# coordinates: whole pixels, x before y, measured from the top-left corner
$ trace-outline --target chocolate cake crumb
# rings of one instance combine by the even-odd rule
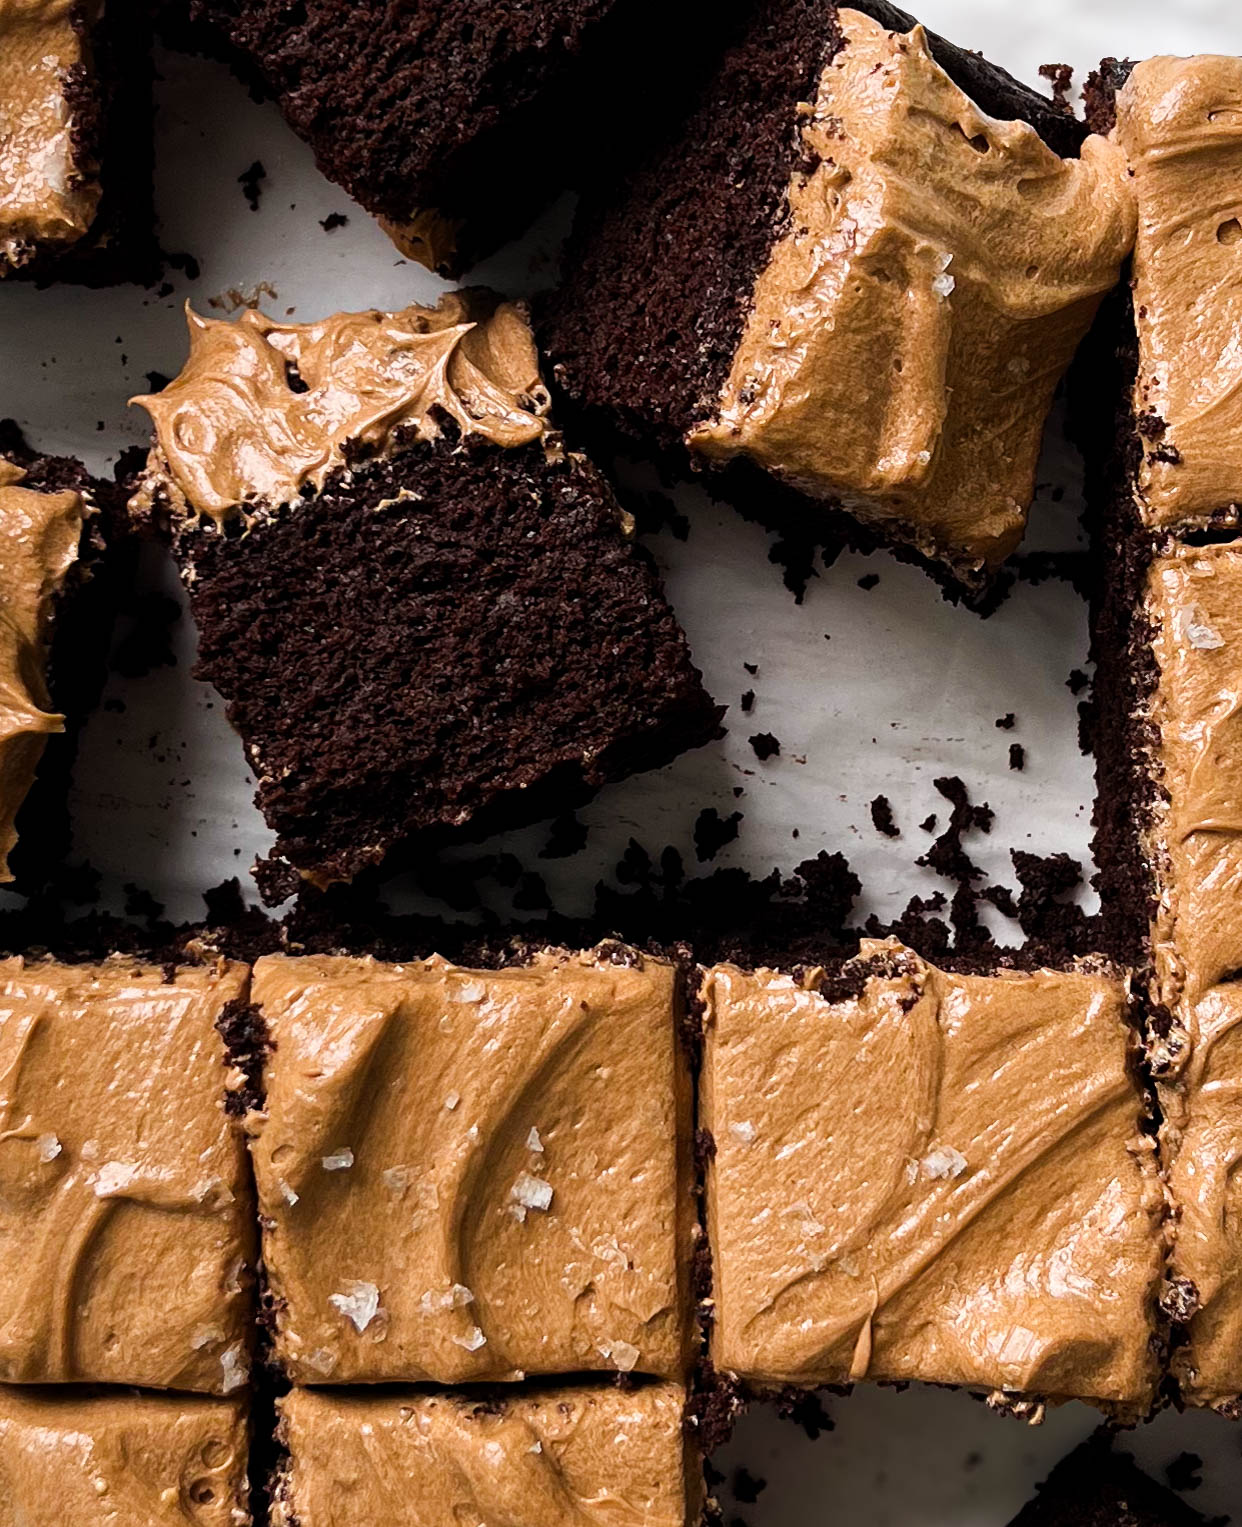
[[[319,222],[319,226],[325,233],[329,233],[348,224],[349,220],[347,215],[337,212],[333,212]]]
[[[1025,760],[1025,748],[1020,744],[1014,743],[1009,746],[1009,769],[1017,771],[1024,770]]]
[[[880,575],[877,573],[869,573],[857,579],[857,586],[864,591],[869,591],[875,588],[880,581]]]
[[[696,820],[693,833],[696,853],[699,862],[706,862],[713,859],[723,847],[737,838],[743,814],[736,811],[722,818],[717,808],[703,808]]]
[[[1011,730],[1015,725],[1015,714],[1010,712],[996,720],[995,725],[998,729],[1005,730]]]
[[[1203,1460],[1197,1453],[1183,1451],[1165,1467],[1166,1480],[1171,1488],[1180,1492],[1188,1492],[1199,1488],[1202,1483]]]
[[[551,823],[548,840],[543,849],[539,850],[539,857],[546,859],[566,858],[577,854],[585,847],[588,836],[588,828],[573,812],[556,817]]]
[[[766,1479],[752,1475],[743,1465],[735,1470],[731,1482],[731,1490],[734,1498],[738,1503],[747,1505],[757,1503],[760,1494],[768,1487]]]
[[[251,212],[257,212],[259,208],[262,184],[267,177],[265,168],[261,162],[256,160],[237,178]]]
[[[1077,696],[1086,689],[1090,681],[1088,675],[1082,670],[1075,667],[1070,673],[1065,685],[1070,691],[1071,695]]]
[[[133,883],[125,883],[123,889],[125,896],[124,910],[127,917],[155,922],[162,917],[165,910],[164,904],[157,900],[151,892]]]
[[[756,676],[759,670],[758,664],[754,664],[744,661],[743,666],[746,672],[752,676]]]
[[[241,893],[240,880],[236,877],[231,877],[203,893],[208,924],[223,926],[240,920],[246,913],[246,906]]]
[[[1072,115],[1073,109],[1071,98],[1073,75],[1072,66],[1062,63],[1050,63],[1039,66],[1039,76],[1049,82],[1053,99],[1059,110]]]
[[[896,826],[893,816],[891,804],[887,796],[880,794],[870,802],[870,813],[873,824],[877,831],[889,838],[900,837],[900,829]]]
[[[930,813],[919,825],[921,830],[928,833],[934,832],[937,826],[938,818],[936,813]]]
[[[802,1428],[809,1440],[817,1440],[820,1435],[833,1430],[835,1425],[820,1396],[812,1391],[790,1388],[780,1392],[776,1398],[777,1413],[784,1420],[790,1421]]]
[[[752,690],[747,690],[742,695],[740,699],[740,708],[744,714],[748,714],[752,711],[755,699],[755,692]]]
[[[748,740],[757,758],[762,762],[780,754],[782,748],[779,741],[772,733],[761,733],[751,736]]]

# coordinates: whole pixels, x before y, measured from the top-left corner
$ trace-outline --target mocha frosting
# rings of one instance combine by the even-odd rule
[[[485,1524],[496,1527],[682,1527],[698,1521],[702,1503],[701,1467],[683,1439],[684,1391],[676,1385],[652,1384],[626,1391],[610,1387],[568,1387],[490,1397],[486,1404],[467,1395],[388,1392],[339,1394],[296,1389],[280,1403],[281,1433],[290,1455],[273,1505],[275,1527],[346,1527],[381,1522],[386,1527],[426,1527],[432,1523]]]
[[[248,986],[245,967],[183,968],[169,981],[164,969],[117,957],[98,964],[67,965],[12,958],[0,962],[0,1283],[0,1381],[27,1383],[99,1382],[227,1393],[245,1384],[248,1364],[248,1263],[252,1240],[242,1134],[223,1109],[227,1073],[216,1019]]]
[[[1172,1362],[1183,1396],[1194,1405],[1226,1405],[1242,1396],[1242,985],[1234,982],[1215,987],[1196,1002],[1181,1005],[1179,1066],[1161,1079],[1160,1094],[1165,1123],[1162,1132],[1170,1192],[1178,1207],[1172,1261],[1173,1275],[1193,1288],[1194,1311],[1189,1326],[1189,1340],[1173,1348]]]
[[[0,1387],[0,1521],[19,1527],[186,1527],[246,1527],[251,1519],[246,1498],[246,1413],[240,1403],[132,1391]]]
[[[64,731],[64,717],[52,712],[47,673],[48,639],[55,599],[77,558],[87,504],[78,491],[44,492],[22,487],[24,471],[0,456],[0,884],[13,879],[6,862],[17,841],[15,818],[33,783],[49,735]]]
[[[457,251],[457,239],[461,226],[460,222],[448,218],[435,209],[417,209],[408,218],[399,221],[379,216],[376,220],[400,252],[433,271],[437,271],[451,263]]]
[[[204,318],[187,309],[191,351],[184,369],[161,393],[133,398],[152,415],[157,441],[135,511],[162,494],[183,514],[208,516],[219,525],[234,514],[283,503],[322,483],[346,461],[347,447],[374,454],[391,448],[398,434],[426,440],[439,436],[450,419],[463,434],[480,436],[501,447],[515,447],[546,438],[548,399],[529,326],[521,309],[477,291],[448,292],[434,309],[412,305],[398,312],[339,313],[312,324],[281,323],[251,309],[235,321]]]
[[[265,1230],[264,1262],[277,1309],[277,1350],[295,1382],[476,1381],[598,1370],[681,1376],[688,1344],[687,1272],[691,1250],[688,1082],[677,1039],[674,970],[636,955],[632,964],[550,950],[528,965],[493,971],[460,969],[439,958],[399,965],[342,957],[265,957],[254,968],[253,994],[273,1044],[265,1066],[266,1108],[252,1147]]]
[[[1155,876],[1157,896],[1153,942],[1159,1001],[1173,1009],[1183,1000],[1193,1003],[1219,981],[1234,977],[1242,967],[1242,656],[1242,552],[1233,544],[1179,547],[1155,559],[1148,576],[1145,604],[1158,678],[1147,708],[1156,741],[1152,766],[1159,792],[1146,848]]]
[[[1237,341],[1242,315],[1242,58],[1200,55],[1192,58],[1156,57],[1138,64],[1117,99],[1116,137],[1127,158],[1138,205],[1138,232],[1133,264],[1134,308],[1139,350],[1135,398],[1143,456],[1137,485],[1140,510],[1149,525],[1166,526],[1234,509],[1242,498],[1242,458],[1236,445],[1242,430],[1242,350]]]
[[[0,276],[30,260],[41,246],[72,242],[86,233],[94,219],[101,194],[97,176],[77,162],[72,114],[66,93],[67,77],[84,66],[83,38],[74,16],[102,9],[102,0],[82,7],[71,0],[0,0]]]
[[[1127,1071],[1126,980],[1083,969],[967,975],[938,970],[895,942],[866,941],[843,977],[857,976],[857,995],[832,998],[783,974],[717,967],[706,974],[707,1041],[702,1107],[717,1150],[708,1175],[708,1225],[713,1247],[716,1365],[762,1385],[921,1380],[990,1390],[1008,1399],[1076,1397],[1128,1410],[1144,1407],[1153,1389],[1152,1304],[1161,1266],[1161,1192],[1149,1145],[1139,1136],[1141,1102]]]
[[[244,1406],[236,1402],[118,1390],[0,1387],[0,1522],[25,1527],[248,1527],[247,1422]]]
[[[999,563],[1020,539],[1033,489],[1037,455],[1053,391],[1132,244],[1135,215],[1119,151],[1099,136],[1087,139],[1079,159],[1061,159],[1028,124],[985,116],[933,60],[922,27],[901,36],[857,11],[841,10],[844,45],[825,70],[800,128],[810,169],[800,167],[788,187],[789,220],[755,286],[743,337],[712,413],[689,434],[691,449],[719,462],[743,456],[814,497],[841,502],[861,520],[876,522],[969,579]]]

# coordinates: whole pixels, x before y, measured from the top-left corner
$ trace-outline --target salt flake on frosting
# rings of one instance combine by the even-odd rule
[[[228,1394],[245,1385],[248,1377],[248,1367],[242,1342],[234,1342],[222,1352],[220,1358],[222,1373],[222,1392]]]
[[[375,1284],[363,1281],[352,1281],[346,1284],[346,1291],[329,1295],[329,1304],[353,1324],[358,1333],[363,1333],[376,1317],[380,1309],[379,1290]]]
[[[641,1355],[637,1347],[627,1341],[614,1341],[599,1344],[597,1350],[615,1368],[621,1372],[632,1372]]]
[[[63,1146],[57,1136],[52,1133],[46,1133],[37,1137],[35,1142],[39,1161],[45,1163],[49,1163],[62,1153]]]
[[[729,1124],[728,1128],[730,1133],[735,1139],[744,1144],[754,1143],[757,1133],[756,1125],[749,1121],[738,1121]]]
[[[544,1146],[542,1140],[536,1127],[532,1126],[529,1132],[526,1143],[528,1149],[534,1152],[540,1153],[544,1153]]]
[[[1194,606],[1181,611],[1179,617],[1184,638],[1195,650],[1217,650],[1225,645],[1224,638],[1203,620],[1199,611]]]
[[[103,1198],[122,1193],[131,1186],[138,1174],[139,1168],[135,1163],[112,1161],[107,1161],[99,1168],[94,1184],[94,1192],[97,1197]]]
[[[922,1169],[926,1176],[933,1179],[947,1179],[959,1177],[967,1168],[967,1160],[961,1152],[950,1146],[941,1145],[934,1148],[922,1160]]]
[[[510,1200],[524,1210],[549,1211],[553,1198],[553,1189],[547,1182],[526,1172],[521,1172],[510,1190]]]
[[[355,1158],[352,1149],[348,1147],[341,1147],[320,1159],[324,1171],[333,1172],[345,1170],[353,1167]]]
[[[472,1326],[466,1336],[452,1336],[451,1341],[469,1351],[476,1351],[486,1344],[487,1338],[478,1326]]]

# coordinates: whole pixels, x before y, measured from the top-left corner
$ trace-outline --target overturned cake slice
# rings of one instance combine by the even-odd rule
[[[200,635],[197,673],[221,691],[257,776],[257,803],[278,835],[276,856],[319,885],[348,880],[421,837],[494,830],[551,815],[612,779],[660,765],[717,735],[720,712],[706,694],[648,555],[634,543],[606,481],[552,431],[530,332],[520,309],[477,292],[446,295],[437,308],[335,315],[317,324],[282,324],[251,311],[236,323],[190,317],[191,355],[183,372],[159,395],[140,399],[156,421],[156,444],[133,510],[168,520]],[[267,894],[290,890],[289,875],[269,866]]]
[[[714,1283],[712,1353],[716,1366],[758,1390],[870,1381],[950,1384],[985,1393],[996,1406],[1038,1417],[1043,1401],[1078,1398],[1131,1417],[1150,1406],[1156,1377],[1156,1300],[1163,1260],[1163,1195],[1130,1057],[1138,1042],[1127,1023],[1128,976],[1104,963],[1080,962],[1061,969],[938,969],[895,941],[864,941],[856,958],[801,976],[717,965],[705,977],[704,1123],[714,1143],[706,1182]]]
[[[1000,70],[934,37],[882,0],[849,8],[800,0],[761,0],[689,116],[620,190],[610,184],[585,197],[563,262],[564,280],[543,311],[540,336],[565,399],[603,438],[658,451],[671,467],[708,467],[708,488],[805,542],[841,536],[845,509],[860,545],[880,541],[928,562],[955,588],[976,590],[1022,537],[1045,419],[1057,384],[1133,242],[1134,212],[1118,150]]]
[[[58,0],[0,0],[0,279],[16,273],[43,281],[66,278],[94,285],[153,277],[156,258],[152,188],[151,74],[148,7],[140,0],[108,0],[108,4]]]

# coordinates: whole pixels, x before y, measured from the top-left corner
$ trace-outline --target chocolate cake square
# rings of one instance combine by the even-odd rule
[[[567,415],[580,421],[589,438],[659,456],[669,470],[700,469],[707,489],[803,543],[890,545],[902,556],[926,562],[956,591],[977,592],[1022,537],[1043,428],[1056,386],[1132,245],[1135,214],[1119,149],[989,63],[930,34],[882,0],[844,7],[807,0],[763,0],[751,6],[695,105],[621,187],[606,183],[584,196],[563,261],[561,284],[542,308],[539,334]]]
[[[198,1527],[236,1527],[250,1521],[247,1496],[247,1415],[240,1402],[115,1390],[0,1386],[0,1506],[6,1522],[23,1527],[93,1527],[105,1521],[131,1527],[172,1527],[191,1520]]]
[[[66,797],[80,726],[97,701],[105,676],[112,615],[112,583],[106,559],[105,523],[113,504],[110,487],[92,480],[79,461],[34,453],[11,421],[0,421],[0,674],[7,699],[0,721],[0,881],[28,894],[41,889],[63,859],[69,843]]]
[[[69,280],[97,287],[123,281],[152,281],[158,270],[152,183],[153,157],[149,7],[140,0],[109,0],[106,5],[86,0],[20,0],[0,6],[0,279],[18,274],[38,281]]]
[[[257,803],[278,837],[264,890],[276,900],[291,889],[290,865],[317,886],[343,881],[452,835],[482,835],[568,810],[608,781],[662,764],[718,735],[720,711],[706,694],[650,558],[634,541],[605,479],[551,429],[533,341],[521,310],[483,293],[451,293],[435,308],[336,315],[318,324],[282,324],[251,311],[236,323],[190,317],[192,352],[183,374],[144,404],[155,418],[157,443],[134,510],[169,520],[200,638],[196,674],[219,689],[257,777]]]
[[[1110,1435],[1098,1432],[1061,1461],[1039,1488],[1036,1495],[1011,1522],[1009,1527],[1209,1527],[1208,1519],[1142,1471],[1128,1454],[1113,1449]]]
[[[651,0],[524,0],[520,6],[497,6],[484,0],[460,0],[448,7],[434,0],[309,0],[292,7],[281,0],[193,0],[184,8],[200,35],[177,26],[173,40],[224,53],[244,80],[274,97],[291,128],[312,147],[318,168],[375,215],[401,252],[448,277],[455,277],[524,228],[579,173],[605,178],[618,149],[640,135],[666,95],[674,98],[682,73],[711,42],[710,22],[737,0],[683,0],[673,9]]]
[[[1236,980],[1214,987],[1193,1003],[1183,1003],[1168,1028],[1158,1011],[1151,1044],[1157,1071],[1162,1116],[1161,1143],[1175,1216],[1166,1309],[1178,1326],[1169,1363],[1184,1403],[1215,1408],[1232,1417],[1242,1416],[1242,1164],[1242,983]]]
[[[247,1383],[252,1312],[253,1214],[240,1121],[226,1110],[225,1048],[217,1026],[245,1004],[248,976],[245,966],[161,968],[121,956],[82,965],[16,956],[0,961],[0,1186],[0,1284],[7,1292],[0,1318],[0,1380],[11,1383],[97,1382],[226,1394]]]
[[[1156,1377],[1155,1303],[1162,1267],[1163,1198],[1141,1096],[1128,1068],[1135,1038],[1127,1022],[1128,977],[1102,963],[1062,969],[937,969],[895,941],[864,941],[855,959],[803,977],[720,965],[706,972],[703,1122],[715,1143],[707,1174],[708,1227],[714,1273],[712,1351],[714,1363],[757,1389],[872,1381],[930,1381],[989,1393],[993,1404],[1036,1415],[1043,1400],[1078,1398],[1132,1416],[1149,1406]]]
[[[543,1527],[698,1527],[703,1503],[702,1464],[682,1430],[686,1393],[677,1385],[651,1383],[626,1390],[581,1384],[484,1397],[462,1393],[294,1391],[280,1402],[280,1435],[288,1455],[272,1492],[274,1527],[363,1527],[445,1527],[445,1523],[528,1521]]]
[[[688,1278],[694,1232],[689,1076],[679,1044],[675,970],[636,954],[548,951],[521,966],[492,970],[462,969],[438,958],[395,965],[346,956],[264,957],[254,968],[253,993],[270,1045],[264,1069],[266,1098],[252,1149],[264,1226],[263,1258],[274,1303],[276,1354],[295,1383],[466,1382],[597,1371],[678,1378],[687,1367],[691,1338]]]
[[[1124,345],[1132,374],[1126,451],[1132,470],[1131,514],[1145,528],[1169,530],[1215,525],[1238,527],[1242,494],[1242,464],[1235,443],[1242,426],[1242,361],[1236,340],[1242,309],[1236,273],[1242,218],[1242,58],[1204,55],[1189,58],[1153,57],[1136,65],[1111,102],[1115,123],[1114,136],[1125,154],[1139,211]]]

